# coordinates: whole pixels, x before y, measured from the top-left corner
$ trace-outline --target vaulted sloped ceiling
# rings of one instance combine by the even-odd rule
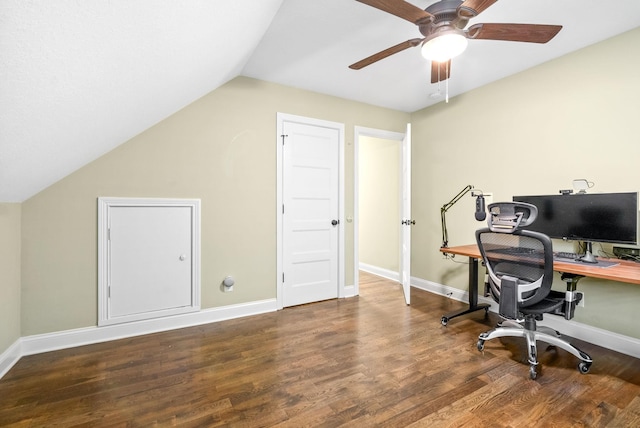
[[[0,0],[0,202],[21,202],[237,76],[242,75],[403,111],[410,112],[444,101],[445,89],[452,97],[640,26],[640,0],[498,0],[469,24],[510,22],[564,25],[562,31],[547,44],[472,40],[464,53],[453,60],[451,77],[447,84],[430,84],[430,63],[421,58],[419,48],[411,48],[355,72],[348,65],[396,44],[420,36],[414,24],[354,0]],[[406,0],[418,7],[425,8],[437,0]],[[615,67],[615,65],[593,63],[593,67]],[[636,55],[636,47],[630,47],[629,55]]]
[[[238,75],[249,58],[280,7],[281,0],[0,0],[0,202],[20,202],[119,145]]]

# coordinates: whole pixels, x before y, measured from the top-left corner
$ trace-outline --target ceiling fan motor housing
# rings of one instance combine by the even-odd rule
[[[442,0],[427,7],[425,11],[431,14],[434,18],[432,21],[419,25],[419,31],[428,39],[436,37],[438,33],[445,31],[456,30],[462,30],[468,22],[468,18],[459,15],[458,10],[459,6],[463,3],[461,0]]]

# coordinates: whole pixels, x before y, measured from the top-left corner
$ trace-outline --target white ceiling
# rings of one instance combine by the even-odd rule
[[[404,41],[421,36],[416,26],[409,22],[354,0],[285,0],[256,50],[242,71],[244,75],[403,111],[412,112],[444,100],[445,84],[430,84],[430,63],[422,58],[419,47],[408,49],[357,71],[347,68],[350,64]],[[640,0],[617,0],[609,2],[590,0],[500,0],[468,23],[520,23],[564,25],[559,34],[547,44],[522,43],[480,40],[470,40],[466,51],[452,61],[452,70],[448,88],[450,96],[454,96],[634,28],[640,25]],[[423,9],[432,4],[436,0],[408,0]]]
[[[421,58],[418,48],[409,49],[355,72],[348,65],[395,44],[420,36],[413,24],[353,0],[6,0],[0,2],[0,202],[21,202],[240,74],[398,110],[412,112],[444,100],[445,83],[430,85],[430,64]],[[450,97],[640,26],[640,3],[636,0],[500,0],[470,23],[497,22],[560,24],[565,27],[548,45],[472,40],[464,54],[452,61],[452,77],[447,84]],[[434,0],[410,0],[423,9]]]

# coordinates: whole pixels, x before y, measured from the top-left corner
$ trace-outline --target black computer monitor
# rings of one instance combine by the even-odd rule
[[[513,201],[525,202],[535,205],[538,209],[538,217],[531,225],[525,228],[543,233],[552,238],[590,242],[601,242],[636,245],[638,241],[638,193],[634,192],[620,193],[569,194],[533,196],[514,196]]]

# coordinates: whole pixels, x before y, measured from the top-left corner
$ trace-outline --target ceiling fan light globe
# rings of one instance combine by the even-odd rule
[[[464,35],[455,33],[449,33],[447,34],[443,34],[424,42],[421,49],[422,54],[425,59],[438,62],[443,62],[459,55],[466,49],[468,42],[467,38]]]

